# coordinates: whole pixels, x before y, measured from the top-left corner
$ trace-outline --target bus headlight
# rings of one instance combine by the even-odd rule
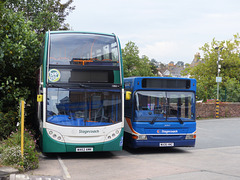
[[[185,138],[186,139],[196,139],[196,134],[187,134]]]
[[[47,132],[50,137],[55,140],[60,142],[64,142],[63,136],[59,133],[53,130],[47,129]]]
[[[109,141],[115,138],[120,134],[121,130],[122,129],[117,129],[113,131],[112,131],[109,133],[108,133],[106,137],[106,141]]]

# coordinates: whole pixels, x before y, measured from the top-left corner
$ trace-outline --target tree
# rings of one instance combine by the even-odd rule
[[[30,89],[26,87],[31,87],[35,76],[36,67],[38,60],[38,58],[40,43],[37,38],[37,34],[31,30],[31,22],[24,19],[23,13],[17,12],[19,13],[12,12],[12,10],[6,9],[0,21],[1,26],[0,29],[0,64],[2,64],[4,68],[1,69],[1,77],[0,82],[2,83],[1,94],[2,99],[6,98],[6,102],[8,105],[5,104],[4,107],[14,107],[11,100],[15,101],[16,97],[12,99],[8,97],[11,95],[14,96],[18,92],[12,93],[12,91],[16,91],[18,87],[24,87],[26,92]],[[17,91],[20,92],[20,90]]]
[[[1,131],[4,132],[5,136],[9,135],[8,133],[16,129],[17,115],[16,117],[18,104],[20,98],[24,98],[26,100],[27,104],[31,103],[31,93],[34,92],[36,72],[36,66],[38,61],[38,57],[40,44],[37,34],[31,30],[31,22],[24,19],[23,13],[18,12],[16,13],[11,10],[7,9],[2,9],[2,15],[0,19],[0,62],[1,66],[0,79],[0,111],[2,114],[0,117],[0,127],[2,127]]]
[[[69,6],[73,0],[70,0],[66,3],[62,5],[59,0],[42,0],[38,1],[36,0],[32,1],[26,0],[9,0],[4,2],[0,0],[0,65],[1,69],[0,74],[0,124],[1,130],[6,136],[10,135],[8,133],[15,129],[16,125],[19,99],[24,98],[28,106],[26,106],[27,121],[31,120],[30,113],[34,113],[33,103],[35,98],[36,86],[36,71],[38,67],[39,53],[41,46],[41,39],[45,31],[49,29],[52,30],[58,30],[66,27],[64,21],[69,12],[66,10],[73,10]]]
[[[137,74],[136,69],[139,65],[140,58],[139,57],[139,51],[137,46],[136,46],[134,42],[130,41],[125,45],[125,47],[122,51],[123,60],[124,74],[125,77],[135,76]]]
[[[211,44],[205,43],[205,45],[199,49],[203,51],[203,57],[200,62],[197,66],[191,67],[186,68],[186,72],[191,75],[191,77],[197,79],[198,85],[197,83],[198,88],[197,93],[198,98],[206,101],[208,99],[216,99],[216,91],[217,93],[216,84],[216,78],[218,69],[217,65],[218,57],[218,52],[223,46],[223,49],[219,52],[222,60],[218,63],[221,65],[220,77],[222,77],[222,83],[220,83],[220,90],[225,90],[230,93],[230,89],[239,87],[240,75],[240,62],[239,51],[240,39],[239,34],[235,34],[233,40],[221,41],[216,41],[214,38]],[[231,99],[231,101],[240,101],[239,97],[235,99]],[[230,82],[236,85],[229,85]],[[236,93],[233,97],[238,97]],[[220,47],[219,49],[215,49],[216,47]],[[222,98],[220,95],[220,101]],[[238,91],[233,91],[236,92]]]
[[[140,62],[138,68],[137,66],[138,72],[138,76],[154,76],[154,74],[152,72],[152,66],[151,66],[149,58],[145,55],[143,55],[141,59],[140,57]]]
[[[149,62],[152,74],[155,74],[153,75],[157,76],[158,70],[157,71],[158,63],[155,59],[151,59],[150,64]]]
[[[5,8],[10,9],[11,9],[15,12],[23,12],[24,17],[28,20],[32,21],[31,28],[40,35],[45,33],[46,31],[51,30],[67,30],[69,27],[69,25],[65,23],[66,18],[73,9],[74,11],[75,7],[74,6],[70,6],[73,1],[74,0],[69,0],[65,3],[61,3],[61,0],[8,0],[5,4]]]
[[[138,48],[133,41],[129,41],[126,45],[124,49],[122,49],[123,62],[124,72],[124,77],[137,76],[153,76],[151,69],[151,67],[150,62],[148,57],[144,55],[141,59],[139,56],[139,52]]]

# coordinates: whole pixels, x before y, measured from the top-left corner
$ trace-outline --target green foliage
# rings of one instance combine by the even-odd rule
[[[1,160],[2,164],[6,165],[15,166],[20,169],[21,169],[21,165],[18,165],[21,163],[22,164],[21,150],[20,146],[9,146],[11,147],[7,147],[3,149],[2,154]]]
[[[9,111],[5,113],[1,112],[0,113],[0,140],[6,138],[10,133],[16,129],[16,125],[18,120],[17,117],[18,113],[12,110]]]
[[[158,74],[158,70],[157,69],[158,63],[155,59],[151,59],[150,64],[149,62],[151,70],[151,71],[153,75],[157,76]]]
[[[70,11],[74,10],[74,7],[69,7],[73,0],[69,0],[65,3],[62,4],[60,0],[35,0],[31,1],[19,0],[0,1],[0,67],[1,68],[0,75],[0,133],[0,139],[5,138],[12,129],[16,126],[17,116],[13,117],[14,112],[16,112],[19,101],[20,98],[24,98],[28,105],[26,111],[27,116],[26,121],[27,122],[33,119],[29,115],[34,113],[34,103],[36,88],[36,71],[38,67],[38,62],[41,42],[44,31],[51,30],[68,29],[68,25],[64,23],[65,20]]]
[[[46,31],[51,30],[64,30],[68,29],[69,25],[63,22],[66,20],[66,16],[68,16],[71,11],[75,9],[75,7],[70,6],[73,1],[74,0],[69,0],[65,3],[61,3],[61,0],[33,0],[29,1],[23,0],[9,0],[5,3],[5,7],[9,9],[13,9],[15,13],[16,12],[23,12],[26,19],[31,21],[32,23],[31,28],[36,32],[40,35],[40,34],[44,34]]]
[[[35,74],[38,58],[40,43],[37,38],[37,34],[30,29],[31,22],[25,21],[22,13],[15,13],[8,9],[5,9],[3,15],[0,20],[0,59],[0,63],[4,68],[1,69],[0,75],[0,96],[3,97],[1,100],[4,105],[1,110],[6,113],[10,109],[16,110],[17,105],[19,97],[24,97],[27,99],[30,91],[28,87],[34,87],[35,83]]]
[[[227,85],[224,90],[223,88],[220,95],[225,98],[224,100],[228,102],[240,102],[240,84],[239,80],[238,80],[235,78],[230,78],[232,79],[227,79],[226,82]]]
[[[141,59],[140,57],[139,65],[137,71],[138,69],[138,75],[136,76],[154,76],[153,71],[152,73],[152,68],[153,68],[151,64],[150,65],[150,61],[149,58],[145,55],[143,55]]]
[[[18,81],[19,80],[15,77],[13,80],[11,76],[7,77],[4,77],[1,86],[0,85],[2,97],[0,103],[0,109],[4,109],[5,112],[8,112],[10,108],[11,109],[17,109],[18,102],[19,102],[21,98],[27,99],[30,94],[30,92],[28,88],[23,86],[21,88],[22,83]],[[4,107],[6,108],[3,108]]]
[[[33,138],[32,132],[25,129],[24,134],[24,153],[23,158],[22,160],[21,153],[21,147],[20,149],[21,143],[21,132],[17,130],[16,132],[12,132],[8,139],[2,141],[0,147],[0,153],[2,154],[1,158],[1,162],[3,165],[12,166],[17,168],[20,170],[29,170],[38,168],[39,158],[38,160],[39,155],[37,151],[36,150],[36,142]]]
[[[240,63],[239,50],[238,48],[240,43],[240,39],[239,34],[235,35],[233,40],[223,41],[216,41],[214,38],[210,45],[207,43],[199,49],[203,51],[203,57],[198,65],[191,67],[190,66],[185,69],[186,73],[191,75],[191,77],[197,79],[198,85],[197,96],[199,100],[216,99],[217,87],[216,79],[218,72],[218,68],[217,64],[218,60],[218,49],[220,54],[220,58],[219,65],[221,65],[220,77],[222,77],[222,83],[220,83],[220,100],[223,100],[235,102],[239,102],[240,100],[238,97],[239,95],[240,68]],[[214,48],[219,46],[219,49]],[[221,46],[224,49],[220,50]],[[225,89],[227,94],[225,96]]]
[[[138,48],[135,44],[135,43],[131,41],[127,43],[125,47],[122,51],[123,60],[124,76],[124,77],[137,76],[153,76],[149,58],[146,56],[142,56],[142,58],[139,57],[139,52]]]

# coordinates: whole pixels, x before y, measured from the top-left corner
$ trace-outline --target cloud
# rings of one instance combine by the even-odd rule
[[[145,46],[140,48],[140,52],[142,55],[146,55],[152,57],[164,57],[169,55],[172,54],[177,51],[178,47],[178,44],[175,42],[168,41],[170,42],[165,41],[167,42],[157,42],[153,44],[148,44]]]
[[[239,32],[240,26],[238,22],[240,18],[240,14],[239,10],[240,0],[234,0],[184,0],[181,1],[177,0],[166,1],[154,0],[123,0],[119,1],[105,0],[90,0],[88,1],[73,1],[76,6],[76,10],[67,17],[67,21],[74,30],[79,31],[87,31],[111,33],[113,32],[119,37],[123,49],[128,41],[134,41],[139,48],[140,56],[144,55],[162,62],[167,63],[170,61],[183,61],[189,63],[191,62],[196,52],[199,52],[199,48],[205,44],[211,42],[213,38],[220,41],[232,39],[233,35]]]

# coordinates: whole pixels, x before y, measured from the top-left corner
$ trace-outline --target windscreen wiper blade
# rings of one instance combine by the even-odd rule
[[[184,124],[184,123],[179,116],[178,118],[177,116],[177,118],[180,123],[180,124]]]
[[[91,88],[89,86],[81,83],[78,83],[78,86],[84,88]]]
[[[156,115],[151,122],[150,123],[150,124],[154,124],[156,121],[158,117]]]
[[[58,88],[63,88],[61,86],[54,84],[48,84],[48,86]]]

